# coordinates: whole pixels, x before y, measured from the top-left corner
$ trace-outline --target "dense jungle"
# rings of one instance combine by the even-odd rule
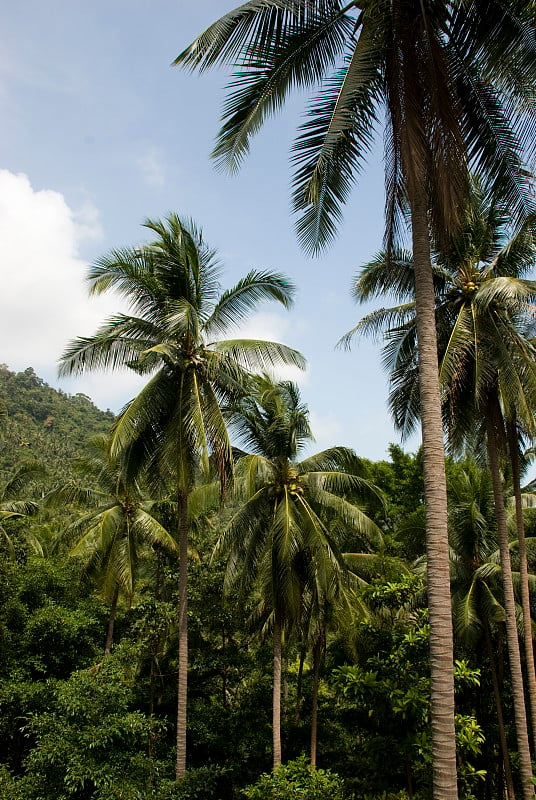
[[[115,422],[112,413],[99,411],[86,396],[70,396],[49,387],[29,368],[17,374],[2,366],[0,391],[4,412],[0,445],[2,537],[1,549],[0,658],[1,791],[6,800],[49,798],[262,798],[275,797],[394,798],[427,797],[430,793],[429,631],[424,578],[425,550],[422,453],[409,454],[392,444],[386,461],[374,462],[334,450],[329,468],[347,476],[346,502],[359,512],[356,517],[328,504],[320,511],[321,530],[333,551],[333,564],[325,567],[327,586],[308,578],[307,548],[290,525],[279,556],[290,561],[272,575],[263,541],[259,558],[253,558],[255,532],[240,520],[243,500],[230,489],[226,497],[197,484],[189,524],[189,599],[188,769],[179,783],[175,779],[178,642],[178,557],[175,537],[177,505],[170,490],[128,478],[105,449]],[[516,774],[516,737],[506,656],[500,566],[490,473],[474,460],[448,460],[451,570],[455,633],[456,731],[463,796],[485,798],[504,792],[506,776]],[[249,423],[267,427],[276,420],[278,447],[289,432],[308,439],[307,410],[294,386],[264,381],[242,412]],[[281,623],[280,724],[283,765],[272,776],[275,607],[279,591],[286,598]],[[307,496],[314,455],[293,459],[294,481]],[[525,515],[531,566],[533,513],[528,502]],[[249,507],[266,525],[274,504],[273,491],[267,509]],[[514,577],[517,569],[517,549],[511,544]],[[235,450],[237,468],[248,457]]]

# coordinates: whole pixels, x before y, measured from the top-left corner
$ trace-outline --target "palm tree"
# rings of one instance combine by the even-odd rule
[[[489,661],[497,716],[501,752],[509,800],[514,800],[515,795],[505,728],[501,695],[492,642],[492,627],[503,623],[506,618],[501,596],[500,567],[494,515],[493,496],[490,472],[468,461],[451,476],[449,483],[449,537],[451,549],[451,574],[453,594],[453,614],[455,635],[463,642],[476,647],[484,639]]]
[[[45,474],[45,468],[37,461],[26,461],[18,466],[10,477],[0,487],[0,533],[3,537],[11,554],[15,553],[13,543],[4,523],[13,520],[33,516],[40,510],[37,502],[27,499],[21,499],[33,482]],[[25,537],[32,548],[38,555],[43,555],[43,550],[39,539],[29,530],[25,530]]]
[[[508,646],[523,780],[526,796],[533,796],[532,773],[528,740],[506,520],[500,472],[500,455],[508,451],[507,423],[518,423],[533,435],[536,431],[533,415],[536,399],[536,350],[530,338],[536,283],[522,277],[536,259],[533,215],[509,238],[510,216],[506,200],[498,198],[475,182],[464,226],[439,252],[434,270],[437,296],[436,315],[444,421],[452,448],[460,450],[479,435],[486,444],[488,461],[492,476],[504,588]],[[412,300],[416,278],[413,262],[408,254],[401,252],[391,262],[381,255],[367,266],[356,281],[355,296],[363,301],[391,287],[400,303],[397,307],[373,312],[343,338],[347,344],[356,332],[387,329],[384,362],[391,372],[390,404],[397,425],[405,434],[411,430],[419,416],[421,403],[417,388],[416,309]],[[530,606],[525,560],[523,587],[528,662],[533,664]],[[536,708],[536,686],[532,707]]]
[[[400,225],[400,201],[406,199],[409,207],[416,278],[417,321],[426,500],[431,659],[434,796],[447,800],[457,797],[452,664],[452,637],[448,572],[447,509],[430,250],[429,225],[441,239],[456,227],[468,186],[468,167],[493,175],[505,185],[513,208],[525,207],[527,185],[521,170],[523,148],[534,152],[536,122],[529,112],[534,108],[535,49],[533,5],[530,0],[471,2],[423,0],[343,2],[339,0],[250,0],[215,22],[178,56],[175,63],[204,70],[218,63],[230,63],[235,71],[214,156],[231,169],[237,168],[266,117],[278,110],[291,90],[321,85],[318,96],[310,103],[308,119],[303,123],[294,150],[294,208],[303,214],[296,225],[299,238],[307,249],[316,251],[332,239],[341,216],[341,208],[371,147],[378,119],[386,116],[386,237],[389,254]]]
[[[140,393],[124,408],[113,430],[111,446],[112,456],[129,447],[135,461],[142,459],[153,476],[167,476],[174,481],[178,515],[179,579],[179,645],[176,778],[181,777],[186,769],[187,644],[188,500],[196,478],[209,473],[209,457],[224,489],[232,473],[232,452],[220,403],[227,398],[235,399],[245,392],[251,369],[268,369],[285,362],[303,368],[305,359],[297,352],[281,344],[266,341],[221,338],[246,318],[263,299],[277,300],[287,308],[292,302],[293,286],[283,275],[253,270],[230,290],[221,292],[219,281],[220,268],[214,251],[209,248],[195,225],[171,214],[165,221],[148,221],[144,224],[157,238],[151,245],[114,251],[99,260],[89,271],[90,292],[97,295],[113,288],[129,301],[133,314],[119,314],[109,319],[93,337],[76,339],[62,355],[61,374],[81,373],[85,370],[126,366],[143,375],[154,373]]]
[[[311,612],[312,606],[320,607],[334,602],[343,594],[344,565],[330,530],[329,520],[341,520],[348,529],[375,540],[381,540],[381,533],[377,527],[349,497],[360,495],[378,500],[378,492],[367,481],[351,471],[359,463],[352,451],[345,448],[332,448],[298,462],[297,457],[312,436],[306,407],[302,404],[297,386],[291,382],[275,383],[266,376],[258,379],[256,393],[242,400],[233,410],[232,425],[242,443],[254,453],[243,456],[238,463],[233,496],[241,505],[226,527],[217,545],[217,552],[226,554],[228,559],[225,582],[227,591],[238,586],[243,593],[256,586],[261,598],[261,610],[271,618],[273,631],[274,671],[273,690],[273,761],[275,769],[281,762],[280,709],[282,636]]]
[[[110,614],[105,646],[105,655],[110,653],[113,641],[113,633],[118,601],[121,593],[130,603],[133,597],[141,561],[153,545],[158,545],[173,552],[177,551],[176,542],[154,515],[155,503],[144,494],[138,480],[128,475],[127,465],[124,457],[113,457],[110,452],[110,438],[104,434],[89,439],[87,456],[79,460],[75,466],[82,479],[82,483],[71,482],[50,492],[46,499],[47,505],[54,507],[65,504],[73,504],[85,508],[85,512],[69,526],[62,537],[70,543],[70,555],[81,558],[84,574],[96,580],[104,597],[110,604]]]

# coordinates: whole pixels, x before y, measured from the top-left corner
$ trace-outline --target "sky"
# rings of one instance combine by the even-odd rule
[[[391,424],[386,404],[387,378],[381,367],[379,343],[357,340],[350,353],[336,348],[337,340],[371,309],[354,305],[350,294],[353,275],[381,248],[383,229],[383,171],[380,142],[350,199],[335,243],[314,260],[299,249],[290,208],[290,147],[305,109],[306,96],[295,95],[277,118],[269,120],[253,142],[251,153],[236,176],[217,171],[210,155],[219,125],[228,77],[221,69],[198,75],[170,66],[173,59],[208,25],[237,4],[230,0],[22,0],[0,5],[0,260],[3,278],[0,299],[0,361],[16,372],[31,367],[49,384],[70,393],[84,392],[101,408],[118,412],[142,387],[141,379],[130,373],[94,373],[67,380],[57,378],[58,359],[71,338],[92,334],[106,317],[125,308],[116,296],[88,298],[85,276],[89,265],[112,248],[136,245],[150,238],[142,222],[175,213],[194,220],[223,263],[222,288],[230,287],[253,268],[284,272],[297,286],[296,302],[290,312],[268,303],[241,329],[240,335],[278,340],[300,350],[309,362],[305,374],[292,373],[309,408],[316,450],[335,445],[352,446],[359,455],[376,460],[387,457],[388,443],[401,441]],[[419,444],[417,436],[403,445],[413,452]]]

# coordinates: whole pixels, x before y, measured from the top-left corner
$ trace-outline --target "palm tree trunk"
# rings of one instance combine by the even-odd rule
[[[296,702],[294,720],[294,724],[296,725],[300,724],[302,704],[302,695],[303,673],[306,654],[306,646],[303,640],[300,647],[299,669],[298,670],[296,688]]]
[[[112,600],[106,639],[105,646],[105,656],[110,654],[113,642],[114,627],[115,623],[117,609],[119,594],[119,584],[116,583]]]
[[[519,444],[514,423],[510,422],[508,426],[508,440],[513,482],[515,502],[516,526],[518,541],[520,584],[521,601],[523,616],[524,644],[527,673],[527,682],[530,705],[530,714],[533,742],[533,751],[536,746],[536,677],[533,644],[529,586],[528,579],[528,567],[521,493],[520,463],[519,454]]]
[[[415,280],[416,315],[419,364],[419,383],[420,393],[426,515],[427,582],[430,628],[431,702],[432,755],[433,769],[433,792],[435,800],[457,800],[456,752],[454,718],[453,639],[451,607],[447,518],[447,500],[442,419],[440,402],[434,291],[432,275],[426,193],[418,189],[411,192],[410,199]]]
[[[318,705],[319,679],[321,655],[321,640],[317,639],[313,646],[313,681],[312,704],[311,729],[310,762],[312,767],[316,767],[318,729]]]
[[[224,708],[228,708],[227,691],[227,683],[228,673],[226,645],[226,634],[225,625],[222,625],[222,704]]]
[[[485,620],[484,627],[486,644],[490,666],[497,717],[500,745],[508,800],[515,800],[515,795],[505,728],[499,682],[495,665],[495,660],[492,645],[489,624]]]
[[[275,770],[281,763],[282,758],[281,751],[281,693],[282,671],[282,641],[281,620],[279,612],[276,610],[274,614],[273,653],[273,769]]]
[[[523,684],[516,620],[511,566],[504,500],[499,467],[497,434],[495,422],[500,416],[495,402],[489,401],[486,417],[487,451],[492,480],[496,521],[501,563],[506,621],[507,642],[512,686],[512,691],[523,796],[527,800],[534,796],[534,787],[532,783],[532,768],[528,737]]]
[[[186,492],[179,490],[178,494],[179,540],[179,631],[178,654],[178,689],[177,712],[176,751],[176,779],[179,780],[184,774],[186,770],[187,699],[188,655],[187,604],[188,563],[188,497]]]

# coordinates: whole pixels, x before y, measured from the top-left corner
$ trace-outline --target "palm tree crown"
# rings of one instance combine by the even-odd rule
[[[151,554],[151,546],[158,545],[173,552],[177,550],[176,542],[157,518],[155,511],[156,502],[144,493],[138,479],[129,474],[128,461],[124,455],[113,457],[110,452],[110,438],[101,434],[89,440],[86,457],[79,460],[75,466],[80,478],[50,492],[46,499],[47,505],[74,504],[83,509],[81,514],[67,529],[61,538],[69,543],[70,555],[81,559],[83,573],[95,580],[102,594],[111,606],[105,653],[111,650],[117,605],[120,594],[130,603],[134,595],[142,561]]]
[[[139,481],[128,475],[124,458],[111,457],[108,436],[100,435],[91,438],[87,445],[88,454],[74,465],[81,478],[52,491],[46,498],[47,505],[74,504],[83,509],[82,513],[67,529],[63,537],[70,545],[70,554],[82,559],[84,572],[97,577],[104,596],[110,601],[118,589],[129,601],[133,597],[140,562],[150,546],[157,544],[173,552],[177,549],[175,540],[158,520],[155,512],[156,502],[143,491]]]
[[[225,333],[242,322],[261,300],[274,299],[289,307],[294,290],[292,284],[281,275],[267,272],[252,271],[232,289],[222,292],[219,283],[220,267],[214,251],[207,246],[196,226],[173,215],[164,221],[146,221],[145,226],[157,235],[156,242],[142,247],[115,251],[99,260],[89,273],[90,291],[95,295],[113,289],[128,300],[133,313],[116,315],[103,325],[93,337],[76,339],[66,350],[61,361],[61,374],[71,374],[94,369],[127,366],[141,374],[156,373],[137,397],[126,406],[114,431],[112,451],[117,452],[134,440],[141,444],[145,454],[178,471],[180,484],[186,489],[192,486],[195,472],[202,465],[207,468],[209,454],[213,451],[222,481],[231,462],[230,447],[220,406],[222,398],[241,396],[250,369],[271,367],[283,362],[303,367],[304,361],[299,353],[281,344],[261,341],[221,338]]]
[[[232,170],[238,168],[265,119],[280,109],[292,89],[319,90],[310,102],[294,147],[294,207],[303,214],[297,225],[299,238],[307,249],[321,248],[333,237],[346,199],[372,147],[379,122],[387,111],[386,159],[388,227],[394,222],[403,184],[411,194],[419,187],[432,199],[431,208],[438,230],[450,228],[457,217],[456,207],[467,188],[467,166],[496,176],[507,188],[510,202],[521,208],[527,200],[526,185],[520,170],[523,155],[534,147],[535,122],[530,113],[534,85],[536,45],[530,1],[521,0],[506,5],[499,0],[472,3],[407,0],[395,3],[372,0],[345,3],[340,0],[256,0],[240,5],[215,22],[178,55],[174,63],[202,71],[222,62],[235,68],[213,157]]]
[[[517,420],[528,432],[535,432],[531,398],[536,394],[535,348],[532,339],[534,324],[534,302],[536,298],[536,282],[526,277],[536,263],[536,217],[531,213],[515,231],[507,199],[498,196],[475,179],[463,226],[435,254],[433,269],[436,299],[435,309],[443,415],[452,448],[461,448],[468,437],[474,441],[473,433],[491,392],[499,392],[504,418]],[[378,309],[362,320],[340,340],[347,347],[357,333],[384,334],[383,362],[390,375],[390,406],[395,424],[405,437],[414,430],[420,417],[414,267],[412,254],[398,249],[392,259],[382,252],[361,270],[355,281],[353,292],[356,301],[362,302],[389,294],[399,301],[395,307]]]
[[[14,520],[36,515],[39,509],[38,503],[29,499],[22,499],[34,481],[42,477],[46,473],[43,465],[33,460],[21,463],[0,487],[0,535],[4,538],[10,552],[14,554],[13,543],[4,523]],[[43,550],[38,538],[29,529],[23,534],[30,545],[37,554],[43,555]]]

